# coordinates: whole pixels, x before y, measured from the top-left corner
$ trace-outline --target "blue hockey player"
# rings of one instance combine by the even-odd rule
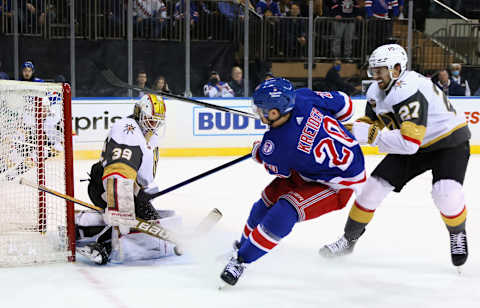
[[[315,92],[306,88],[296,90],[288,80],[281,78],[274,78],[265,81],[259,85],[253,95],[254,107],[262,122],[269,125],[270,130],[265,133],[261,142],[254,143],[252,154],[253,159],[263,164],[270,174],[277,176],[263,191],[260,199],[254,203],[240,240],[234,243],[236,254],[229,262],[221,273],[221,280],[230,285],[235,285],[248,264],[254,262],[275,247],[281,239],[290,233],[295,223],[313,219],[332,211],[344,208],[353,193],[366,179],[363,154],[358,143],[341,122],[346,121],[352,116],[352,103],[349,97],[341,92]]]

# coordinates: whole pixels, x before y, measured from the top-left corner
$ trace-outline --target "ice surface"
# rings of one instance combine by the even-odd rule
[[[192,244],[187,255],[125,265],[94,266],[81,258],[74,264],[62,264],[0,269],[0,308],[63,307],[101,308],[154,307],[224,308],[245,307],[349,307],[400,307],[443,307],[480,308],[480,210],[477,179],[480,170],[480,156],[472,156],[465,184],[468,213],[467,228],[470,256],[460,276],[450,262],[448,233],[430,196],[431,186],[431,174],[424,174],[413,181],[399,194],[391,194],[377,211],[367,231],[356,247],[355,253],[342,259],[326,260],[318,256],[318,249],[341,236],[349,208],[329,214],[312,221],[301,223],[270,253],[248,267],[244,275],[235,287],[217,291],[220,273],[226,262],[217,258],[229,250],[233,241],[239,237],[252,203],[258,199],[262,190],[272,179],[260,165],[248,160],[155,199],[155,207],[175,210],[183,217],[184,225],[194,226],[214,207],[219,208],[225,216],[207,237]],[[168,187],[234,158],[162,158],[159,163],[157,178],[160,188]],[[78,161],[75,165],[75,196],[87,202],[86,183],[78,180],[85,178],[92,161]],[[367,156],[367,167],[370,172],[383,156]]]

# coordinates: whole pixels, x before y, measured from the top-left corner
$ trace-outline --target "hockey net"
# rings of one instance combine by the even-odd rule
[[[53,189],[73,197],[73,166],[71,114],[71,94],[69,84],[26,82],[0,80],[0,266],[28,265],[42,263],[74,261],[74,206],[63,200],[19,183],[21,178]]]

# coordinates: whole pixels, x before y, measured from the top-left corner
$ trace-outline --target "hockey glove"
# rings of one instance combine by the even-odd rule
[[[346,123],[348,124],[344,124],[344,127],[353,134],[353,129],[352,131],[353,127],[353,123]]]
[[[252,159],[256,162],[261,164],[263,163],[260,157],[259,152],[261,143],[260,141],[256,141],[253,143],[252,154]]]
[[[378,136],[380,132],[380,127],[374,124],[369,124],[362,122],[354,122],[352,128],[352,132],[355,137],[360,144],[369,144],[373,146],[375,146],[376,145]]]
[[[144,203],[148,203],[150,200],[154,198],[154,195],[152,194],[147,193],[144,189],[140,189],[136,197],[138,200]]]

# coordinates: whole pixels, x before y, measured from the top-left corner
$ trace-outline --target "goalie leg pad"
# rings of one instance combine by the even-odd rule
[[[130,228],[135,226],[137,222],[135,214],[134,193],[134,181],[130,179],[126,179],[118,177],[107,178],[107,208],[105,212],[104,219],[108,225],[117,226],[120,228],[120,233],[125,234],[129,232]]]

